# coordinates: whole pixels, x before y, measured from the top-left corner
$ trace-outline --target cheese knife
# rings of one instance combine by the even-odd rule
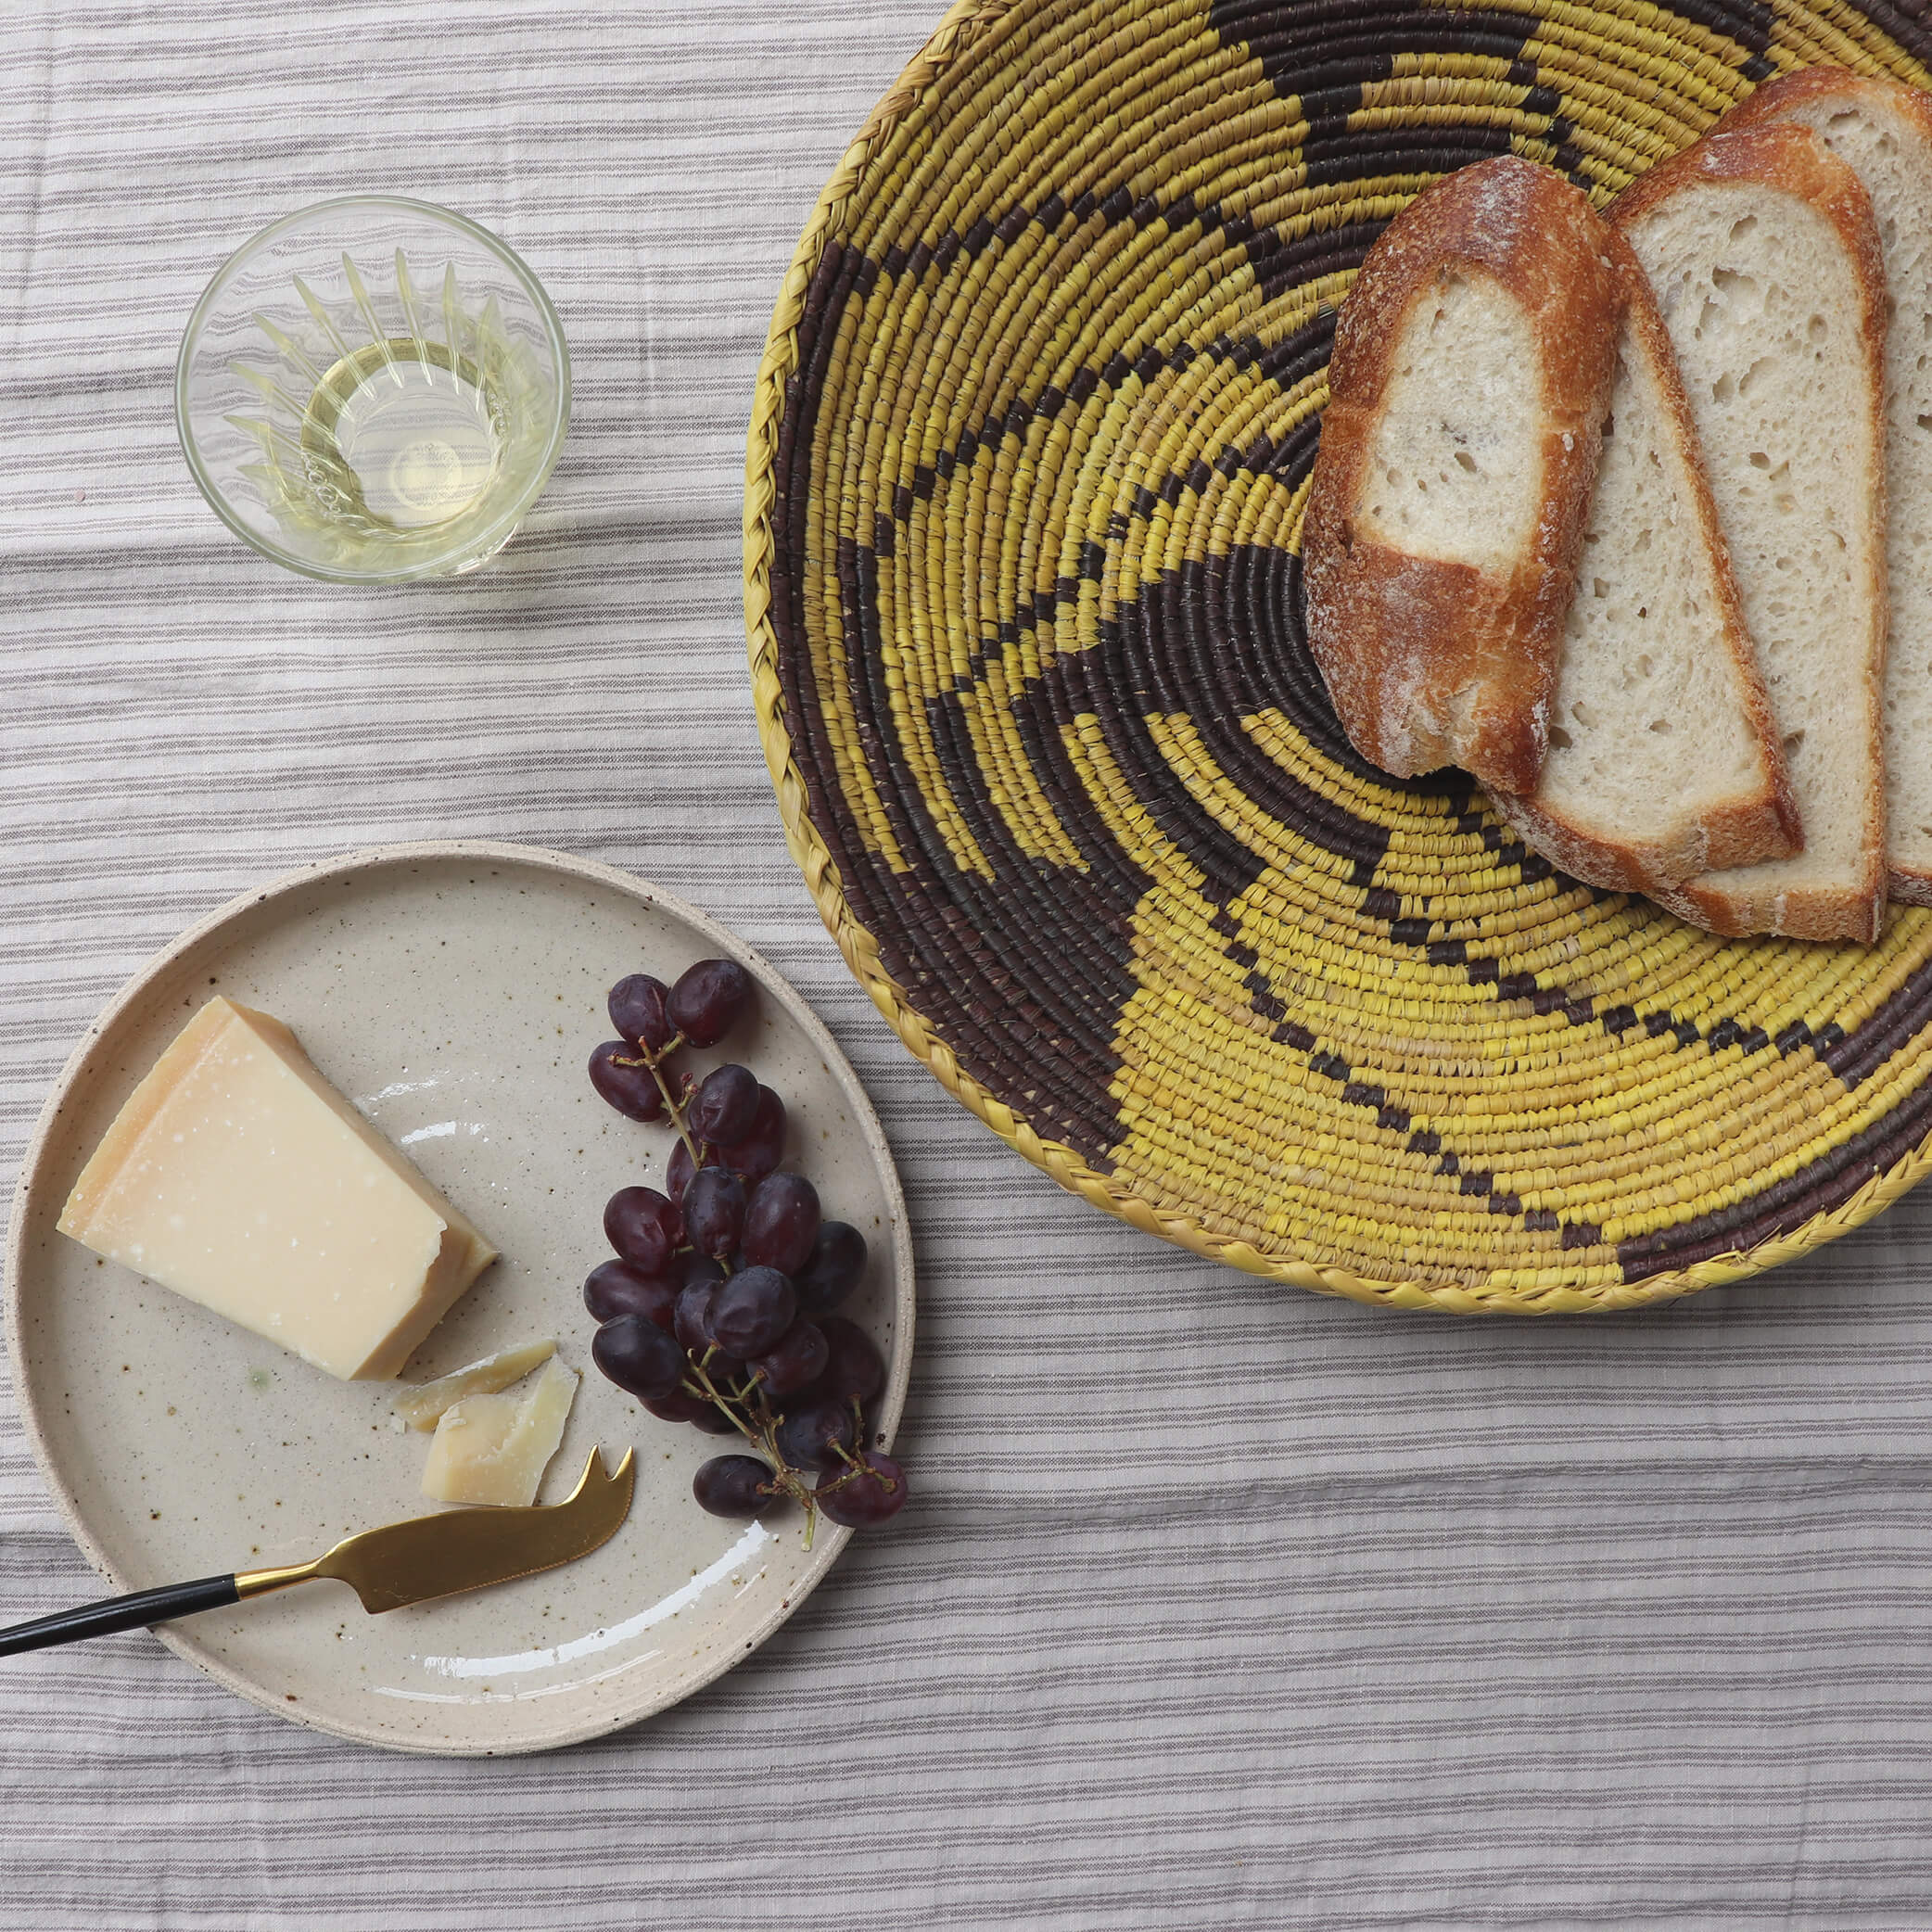
[[[0,1656],[140,1627],[217,1608],[319,1578],[350,1583],[371,1614],[530,1575],[575,1560],[603,1545],[625,1521],[631,1505],[635,1480],[634,1452],[628,1449],[614,1474],[605,1471],[601,1451],[593,1448],[577,1488],[565,1502],[546,1506],[464,1508],[407,1519],[350,1536],[308,1563],[201,1579],[119,1596],[0,1630]]]

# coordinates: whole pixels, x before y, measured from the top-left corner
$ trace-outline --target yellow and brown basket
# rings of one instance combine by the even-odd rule
[[[1505,149],[1552,164],[1604,200],[1771,74],[1821,61],[1926,82],[1932,34],[1923,2],[1503,0],[1479,10],[1355,0],[964,0],[852,144],[808,223],[776,311],[750,428],[744,564],[756,700],[792,848],[851,967],[914,1053],[990,1126],[1069,1188],[1141,1227],[1259,1274],[1386,1304],[1546,1312],[1618,1308],[1740,1277],[1849,1229],[1913,1183],[1932,1152],[1932,913],[1895,911],[1876,949],[1712,940],[1644,903],[1580,886],[1523,850],[1457,773],[1403,783],[1363,765],[1338,732],[1304,643],[1297,551],[1336,305],[1381,225],[1435,176]]]

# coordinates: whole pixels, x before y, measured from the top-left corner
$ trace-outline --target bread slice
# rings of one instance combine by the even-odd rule
[[[1892,622],[1885,686],[1889,888],[1894,899],[1932,906],[1932,95],[1891,81],[1818,67],[1770,83],[1725,119],[1725,127],[1781,121],[1809,126],[1857,175],[1875,204],[1889,299],[1886,386],[1888,503],[1887,555]]]
[[[1458,763],[1484,782],[1519,794],[1533,791],[1545,752],[1549,700],[1608,397],[1617,295],[1601,222],[1580,192],[1549,169],[1506,155],[1462,169],[1430,187],[1393,222],[1370,252],[1341,311],[1303,542],[1309,641],[1345,731],[1365,758],[1401,776]]]
[[[1875,939],[1886,893],[1882,693],[1887,630],[1883,388],[1885,285],[1876,222],[1858,178],[1806,128],[1774,124],[1709,136],[1637,180],[1609,210],[1643,264],[1671,337],[1803,822],[1802,854],[1750,868],[1713,871],[1652,895],[1681,916],[1722,934],[1772,933],[1810,939]]]
[[[1798,853],[1803,842],[1794,798],[1701,463],[1671,343],[1641,268],[1620,235],[1610,234],[1624,300],[1603,452],[1558,665],[1548,749],[1537,792],[1528,798],[1493,792],[1491,800],[1527,843],[1575,877],[1617,891],[1652,893],[1714,868],[1748,865]]]

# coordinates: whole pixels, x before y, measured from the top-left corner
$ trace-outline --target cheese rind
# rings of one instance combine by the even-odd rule
[[[544,1470],[560,1445],[580,1377],[553,1355],[527,1393],[473,1393],[446,1410],[438,1423],[421,1486],[426,1496],[446,1503],[526,1507],[535,1501]]]
[[[200,1010],[131,1096],[74,1185],[57,1226],[85,1246],[286,1347],[342,1379],[390,1378],[497,1252],[313,1067],[293,1033],[278,1020],[217,997]]]
[[[557,1344],[553,1338],[500,1352],[463,1366],[437,1379],[405,1389],[395,1399],[392,1409],[411,1430],[426,1433],[433,1430],[447,1409],[470,1395],[501,1392],[520,1379],[553,1354]]]

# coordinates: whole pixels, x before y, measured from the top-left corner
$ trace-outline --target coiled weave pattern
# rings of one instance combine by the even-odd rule
[[[1362,764],[1339,732],[1305,647],[1297,551],[1336,306],[1381,225],[1441,172],[1504,150],[1555,165],[1602,202],[1771,74],[1822,61],[1927,83],[1932,32],[1922,6],[1817,0],[1502,1],[1480,10],[1344,0],[968,0],[954,9],[848,151],[807,227],[774,317],[748,448],[745,573],[756,703],[792,847],[850,965],[915,1054],[997,1132],[1089,1201],[1200,1252],[1301,1285],[1395,1305],[1559,1313],[1625,1306],[1739,1277],[1856,1226],[1919,1177],[1932,1130],[1932,913],[1895,910],[1876,949],[1711,939],[1640,901],[1582,887],[1522,848],[1456,774],[1398,782]]]

